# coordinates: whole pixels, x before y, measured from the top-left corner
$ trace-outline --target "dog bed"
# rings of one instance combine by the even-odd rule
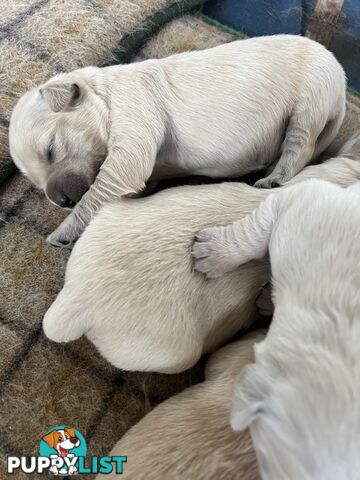
[[[0,23],[0,178],[1,185],[0,252],[0,447],[1,454],[0,478],[5,479],[5,456],[38,454],[39,440],[52,426],[65,425],[78,429],[88,441],[88,455],[104,455],[127,430],[155,405],[202,378],[202,361],[190,371],[171,376],[118,371],[104,361],[85,339],[64,346],[52,343],[43,336],[41,328],[42,317],[61,287],[69,251],[56,249],[45,242],[45,237],[64,219],[64,212],[50,203],[18,173],[9,159],[7,133],[10,112],[18,96],[29,88],[61,70],[70,70],[90,64],[105,64],[164,56],[181,51],[206,48],[238,38],[239,34],[195,13],[202,1],[135,0],[118,2],[113,0],[43,0],[28,2],[16,2],[3,1]],[[18,472],[14,478],[29,478]]]

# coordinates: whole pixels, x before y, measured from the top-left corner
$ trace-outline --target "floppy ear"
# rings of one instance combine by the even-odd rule
[[[71,106],[77,101],[80,96],[80,88],[78,84],[74,83],[66,83],[61,82],[57,83],[50,83],[41,88],[40,91],[43,97],[46,101],[52,111],[57,112],[65,110]]]
[[[231,416],[231,425],[234,431],[241,431],[247,428],[260,414],[266,414],[268,407],[268,402],[270,387],[270,383],[262,367],[256,364],[252,364],[244,368],[240,374],[236,383]]]
[[[43,440],[52,448],[54,448],[56,444],[56,439],[58,434],[56,430],[55,430],[42,437],[42,441]]]
[[[70,437],[76,437],[76,435],[74,429],[75,428],[65,428],[65,432],[69,433]]]

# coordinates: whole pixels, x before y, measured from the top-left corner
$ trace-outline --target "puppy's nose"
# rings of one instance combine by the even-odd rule
[[[65,208],[72,208],[76,203],[64,194],[63,196],[59,198],[58,202],[56,202],[60,207]]]
[[[70,439],[71,443],[75,445],[76,444],[78,443],[78,439],[75,437],[71,437]]]
[[[51,201],[63,208],[72,208],[81,198],[90,186],[86,177],[80,174],[70,173],[54,173],[49,179],[46,188],[46,195]]]

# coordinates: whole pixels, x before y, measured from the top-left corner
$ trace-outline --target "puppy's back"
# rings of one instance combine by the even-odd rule
[[[229,423],[233,386],[237,373],[248,363],[253,361],[253,344],[264,339],[264,331],[258,331],[246,336],[242,339],[223,348],[212,356],[207,366],[206,380],[202,383],[186,390],[160,405],[145,417],[124,436],[113,449],[110,455],[127,455],[128,461],[124,468],[124,474],[121,478],[132,480],[193,480],[258,480],[258,475],[255,457],[248,432],[240,433],[233,432]],[[111,480],[118,477],[113,474],[104,476],[98,475],[97,480]]]

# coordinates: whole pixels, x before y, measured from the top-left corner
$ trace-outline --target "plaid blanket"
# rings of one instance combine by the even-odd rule
[[[7,130],[11,109],[21,93],[59,71],[71,70],[89,64],[100,64],[167,56],[172,53],[209,47],[236,39],[240,35],[200,16],[184,15],[172,20],[202,1],[136,0],[60,0],[18,1],[6,0],[2,5],[2,15],[0,19],[0,180],[1,186],[0,225],[0,462],[0,479],[6,479],[5,456],[37,454],[40,438],[50,427],[67,424],[78,429],[88,441],[89,455],[104,455],[127,430],[155,405],[202,378],[202,362],[191,370],[178,375],[166,375],[118,371],[104,361],[85,339],[64,346],[53,343],[44,338],[41,328],[42,317],[62,286],[64,271],[69,251],[52,248],[44,239],[64,218],[64,212],[52,205],[20,175],[16,173],[8,157]],[[350,132],[360,128],[359,110],[349,103],[345,128]],[[21,473],[10,478],[29,478]],[[333,146],[334,153],[340,145]]]

